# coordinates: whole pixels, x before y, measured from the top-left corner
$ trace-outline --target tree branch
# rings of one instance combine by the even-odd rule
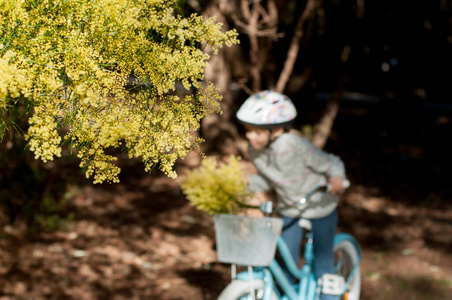
[[[301,41],[305,33],[303,29],[308,21],[313,19],[313,17],[320,6],[322,0],[308,0],[305,8],[302,14],[298,20],[295,29],[287,55],[286,62],[285,60],[284,66],[277,83],[275,91],[282,93],[284,90],[292,74],[293,70],[299,51]]]

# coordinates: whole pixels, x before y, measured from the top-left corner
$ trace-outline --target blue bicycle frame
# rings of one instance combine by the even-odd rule
[[[313,273],[313,263],[314,259],[312,237],[312,233],[308,231],[306,234],[306,240],[304,255],[304,263],[301,270],[291,256],[288,248],[281,236],[278,240],[277,247],[280,255],[288,270],[292,275],[300,280],[298,284],[292,285],[287,278],[277,260],[273,259],[271,263],[268,267],[254,267],[252,273],[245,271],[237,274],[236,278],[245,281],[249,281],[252,279],[263,279],[265,284],[264,289],[263,300],[270,300],[272,291],[276,292],[279,299],[286,300],[298,300],[315,299],[316,295],[320,294],[319,287]],[[349,275],[345,280],[345,285],[343,293],[347,292],[349,286],[352,280],[361,260],[361,255],[359,246],[355,239],[350,235],[345,233],[339,233],[335,235],[334,244],[336,245],[344,240],[350,241],[356,248],[358,256],[358,262],[353,268]],[[283,293],[282,298],[276,287],[275,280]],[[335,267],[340,267],[340,263]]]

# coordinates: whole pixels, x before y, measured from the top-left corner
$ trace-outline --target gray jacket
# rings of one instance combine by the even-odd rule
[[[337,176],[345,179],[345,174],[344,165],[340,158],[331,154],[325,152],[312,145],[308,140],[293,133],[284,133],[264,149],[257,151],[249,146],[249,152],[251,159],[259,174],[249,176],[249,188],[251,192],[262,192],[274,189],[277,195],[278,201],[277,207],[281,214],[290,217],[302,217],[310,219],[320,218],[325,216],[332,212],[337,206],[338,197],[329,193],[316,193],[309,202],[298,208],[285,208],[286,205],[297,201],[319,185],[324,185],[328,183],[328,178]]]

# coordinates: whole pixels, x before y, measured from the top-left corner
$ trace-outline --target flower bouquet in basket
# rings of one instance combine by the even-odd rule
[[[275,252],[277,238],[281,232],[282,220],[275,218],[246,216],[241,213],[245,208],[258,208],[249,204],[253,195],[248,191],[244,173],[240,165],[240,158],[231,155],[227,162],[220,162],[212,157],[206,158],[198,168],[186,173],[186,177],[182,182],[181,186],[184,193],[193,206],[214,216],[218,258],[219,262],[243,265],[264,266],[270,264]]]
[[[187,172],[184,179],[181,184],[182,191],[193,206],[200,210],[205,211],[211,215],[220,214],[237,214],[242,210],[249,207],[248,202],[251,198],[252,194],[247,189],[246,177],[240,165],[240,158],[235,156],[231,155],[225,163],[213,157],[208,157],[202,161],[202,164],[197,168]]]

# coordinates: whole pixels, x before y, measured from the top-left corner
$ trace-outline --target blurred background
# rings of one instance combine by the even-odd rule
[[[452,197],[451,188],[452,88],[452,1],[339,0],[261,1],[188,0],[178,2],[183,14],[197,13],[218,18],[225,30],[235,28],[239,31],[240,45],[222,49],[218,56],[212,56],[205,78],[221,88],[223,114],[204,119],[199,135],[206,140],[202,147],[207,155],[223,156],[233,154],[246,157],[243,129],[235,122],[234,113],[247,96],[262,89],[272,89],[287,93],[300,111],[295,127],[318,146],[338,155],[344,160],[352,185],[341,198],[339,230],[355,235],[363,249],[362,299],[449,299],[452,291]],[[193,208],[181,192],[179,186],[185,170],[198,166],[201,157],[195,152],[177,164],[179,178],[173,181],[157,171],[147,175],[139,163],[120,156],[121,183],[95,185],[86,180],[76,157],[66,148],[62,159],[45,164],[34,159],[20,133],[14,133],[0,144],[0,299],[215,299],[229,280],[229,267],[216,262],[214,230],[211,217]],[[19,126],[26,128],[26,121],[18,113]]]

